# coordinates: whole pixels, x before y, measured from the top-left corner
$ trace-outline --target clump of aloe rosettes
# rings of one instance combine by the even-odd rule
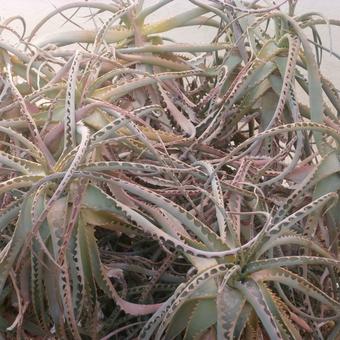
[[[264,1],[183,1],[184,11],[175,0],[109,2],[74,2],[55,9],[26,32],[25,19],[19,16],[4,19],[0,28],[0,337],[31,339],[247,339],[251,337],[281,339],[337,339],[340,333],[339,268],[339,188],[340,98],[336,86],[319,71],[323,53],[334,52],[322,43],[319,25],[339,25],[338,21],[325,18],[313,12],[295,15],[296,0],[276,1],[270,6]],[[65,20],[64,25],[56,30],[55,18]],[[311,29],[313,39],[306,33]]]

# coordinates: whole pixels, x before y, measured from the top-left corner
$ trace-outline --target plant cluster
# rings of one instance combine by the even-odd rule
[[[337,88],[319,71],[323,53],[337,54],[323,45],[318,30],[319,25],[339,25],[340,21],[328,19],[317,13],[295,14],[296,0],[279,1],[269,6],[259,2],[188,0],[193,8],[152,24],[147,20],[160,9],[174,4],[172,0],[162,0],[149,4],[116,0],[110,3],[88,1],[72,3],[56,9],[38,23],[29,35],[25,35],[25,20],[20,17],[9,18],[0,25],[0,35],[12,35],[11,42],[0,39],[0,338],[39,339],[340,339],[340,245],[339,239],[340,221],[338,193],[340,189],[340,98]],[[166,35],[177,27],[196,36],[205,26],[214,32],[210,43],[177,43]],[[40,29],[59,14],[73,27],[71,32],[52,31],[48,36],[40,35]],[[23,23],[22,35],[11,27],[14,21]],[[83,28],[84,12],[94,28]]]

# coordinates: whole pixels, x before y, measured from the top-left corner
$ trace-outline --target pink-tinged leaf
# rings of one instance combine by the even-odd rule
[[[32,114],[37,113],[39,112],[39,108],[34,104],[30,102],[26,101],[25,100],[26,107],[29,113]]]
[[[136,316],[146,315],[154,313],[163,305],[161,304],[147,304],[149,305],[143,304],[137,304],[129,302],[117,296],[116,298],[116,302],[121,308],[124,312],[131,315]]]
[[[285,178],[288,180],[290,180],[296,183],[300,183],[310,174],[314,167],[313,165],[305,164],[307,165],[298,166],[288,174],[287,175]]]
[[[293,321],[304,330],[309,333],[312,333],[313,331],[313,329],[308,325],[306,321],[294,313],[290,311],[290,316]]]
[[[183,115],[181,111],[178,110],[176,106],[175,106],[161,86],[158,86],[159,89],[168,109],[170,114],[183,131],[189,135],[189,137],[193,137],[196,133],[196,129],[194,125]]]

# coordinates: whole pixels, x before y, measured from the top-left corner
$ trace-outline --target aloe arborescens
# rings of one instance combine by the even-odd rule
[[[340,98],[334,85],[320,73],[321,56],[325,49],[317,31],[318,25],[339,25],[337,21],[313,13],[297,16],[294,12],[297,1],[280,1],[268,8],[259,2],[190,0],[192,9],[155,23],[148,23],[148,17],[163,7],[173,5],[171,0],[164,0],[148,6],[141,1],[125,3],[117,1],[110,4],[91,2],[69,4],[55,10],[38,23],[27,37],[22,37],[11,28],[12,18],[7,19],[0,27],[2,34],[13,34],[16,44],[0,40],[1,61],[0,181],[0,335],[5,337],[79,339],[206,339],[225,339],[259,337],[291,339],[312,338],[313,332],[318,338],[337,339],[340,333],[339,268],[339,159],[340,145],[339,122]],[[190,31],[207,25],[215,32],[210,43],[177,43],[166,36],[170,30],[181,27]],[[41,36],[39,29],[60,13],[75,29]],[[81,29],[81,13],[89,13],[96,29]],[[301,100],[301,92],[308,94],[308,104]],[[307,28],[313,31],[313,40],[306,34]]]

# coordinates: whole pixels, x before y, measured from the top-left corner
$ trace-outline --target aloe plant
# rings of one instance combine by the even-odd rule
[[[190,0],[193,8],[152,24],[148,17],[173,4],[171,0],[164,0],[147,7],[142,1],[109,4],[94,2],[72,3],[56,9],[40,21],[26,37],[22,37],[10,27],[14,17],[2,23],[0,33],[11,32],[18,43],[0,41],[1,61],[0,232],[0,335],[4,337],[76,339],[237,339],[261,337],[291,339],[318,338],[336,339],[340,333],[339,270],[339,125],[339,97],[336,87],[319,72],[323,54],[329,50],[321,41],[317,25],[340,25],[314,12],[298,16],[294,12],[297,1],[283,1],[268,7],[257,3]],[[191,31],[208,25],[214,32],[211,43],[176,43],[167,34],[176,27]],[[74,30],[41,35],[39,30],[56,15],[62,15]],[[82,11],[89,13],[94,28],[82,29]],[[308,96],[308,103],[301,101],[303,91]],[[307,30],[312,29],[313,39],[308,39]]]

